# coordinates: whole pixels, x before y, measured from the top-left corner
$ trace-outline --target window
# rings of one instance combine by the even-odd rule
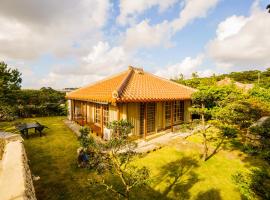
[[[95,104],[95,120],[94,118],[95,123],[100,124],[101,122],[101,106],[99,104]]]
[[[107,105],[105,105],[103,109],[104,124],[106,126],[108,126],[109,120],[109,106]]]
[[[144,130],[145,126],[144,127],[145,118],[146,116],[146,123],[147,121],[146,127],[146,131],[147,133],[151,133],[155,132],[155,119],[156,107],[156,103],[150,103],[144,104],[146,103],[141,103],[140,106],[140,134],[142,135],[144,134]],[[146,114],[145,112],[146,110]]]
[[[155,132],[155,117],[156,103],[148,103],[147,106],[147,133],[150,133]]]
[[[166,128],[171,126],[171,103],[169,102],[165,102],[165,126]]]
[[[109,120],[109,106],[107,105],[103,105],[103,125],[108,126]],[[94,119],[95,123],[96,123],[100,125],[101,123],[101,105],[97,104],[95,104],[95,121]]]
[[[143,135],[144,133],[144,119],[145,109],[145,105],[146,104],[142,103],[140,105],[140,134]]]
[[[184,101],[175,101],[174,104],[174,124],[179,124],[184,121]]]

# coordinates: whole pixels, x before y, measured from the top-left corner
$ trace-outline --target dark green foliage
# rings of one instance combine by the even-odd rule
[[[270,185],[270,175],[267,169],[252,169],[250,173],[242,172],[238,172],[233,175],[232,178],[235,183],[239,189],[244,198],[249,200],[258,199],[265,200],[269,200],[270,198],[270,189],[269,191]]]
[[[0,62],[0,121],[7,120],[12,120],[15,116],[15,111],[14,107],[16,104],[17,98],[17,94],[20,89],[22,80],[21,78],[21,74],[17,69],[13,69],[9,68],[8,67],[4,62]]]
[[[209,109],[215,107],[215,106],[219,106],[221,102],[226,100],[227,101],[231,98],[238,98],[242,96],[242,92],[232,85],[233,86],[217,86],[213,85],[215,86],[205,86],[199,87],[197,92],[195,92],[192,96],[193,104],[196,105],[201,105],[203,102],[205,105],[205,107]]]
[[[232,125],[226,124],[221,124],[219,127],[219,128],[221,131],[222,136],[225,137],[229,138],[233,138],[237,137],[237,133],[238,133],[237,129]]]
[[[122,120],[116,121],[112,121],[114,122],[109,123],[108,128],[113,130],[114,133],[119,135],[122,136],[127,136],[131,131],[134,127],[131,123],[126,120],[120,119]]]
[[[16,111],[14,107],[7,105],[3,103],[3,104],[0,105],[0,121],[10,121],[14,120]]]
[[[268,89],[260,87],[256,86],[258,87],[255,87],[249,91],[249,94],[253,97],[259,98],[258,99],[266,102],[270,102],[270,86]]]
[[[14,105],[16,102],[16,93],[19,89],[20,91],[22,79],[21,78],[21,73],[16,69],[14,69],[8,68],[7,64],[3,63],[5,62],[0,62],[0,102],[3,103],[11,105]]]
[[[248,151],[246,152],[251,153],[257,155],[258,155],[263,159],[270,163],[270,117],[268,118],[260,124],[259,124],[252,126],[249,128],[250,134],[254,134],[257,139],[256,146],[254,142],[249,142],[251,143],[247,145],[251,148],[246,149],[248,150],[252,149],[254,151]]]
[[[185,79],[182,77],[181,77],[178,79],[173,79],[173,81],[174,81],[181,84],[194,88],[197,88],[201,86],[208,86],[215,85],[217,81],[216,77],[212,76],[214,77],[206,78],[202,78],[198,77],[189,79]]]
[[[220,107],[213,110],[213,116],[217,119],[225,122],[231,124],[235,124],[239,126],[241,128],[247,128],[261,117],[263,111],[259,107],[252,105],[249,101],[245,100],[240,100],[226,104],[224,107]]]
[[[44,87],[39,90],[21,90],[21,82],[22,84],[21,73],[17,69],[13,69],[9,68],[4,62],[0,62],[0,121],[8,120],[12,120],[16,117],[28,117],[43,116],[62,115],[66,115],[67,111],[65,104],[65,94],[61,92],[54,90],[51,88],[46,88]]]
[[[90,130],[90,128],[86,126],[84,127],[83,127],[79,130],[81,135],[80,136],[79,138],[81,146],[84,148],[82,149],[88,149],[91,143],[92,145],[93,141],[93,138],[89,136]]]
[[[65,104],[65,94],[61,92],[55,90],[51,88],[46,88],[44,87],[39,90],[20,90],[17,96],[18,112],[18,116],[21,117],[27,117],[44,116],[65,115],[66,115],[67,112]]]

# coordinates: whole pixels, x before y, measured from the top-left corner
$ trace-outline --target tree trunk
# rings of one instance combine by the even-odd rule
[[[129,200],[129,192],[130,194],[129,186],[126,186],[126,195],[125,199],[128,200]]]
[[[203,134],[203,141],[204,149],[203,160],[206,161],[208,156],[208,150],[207,141],[206,132],[205,121],[204,110],[205,106],[206,105],[202,104],[202,108],[203,110],[201,115],[202,121],[203,131],[202,136]]]

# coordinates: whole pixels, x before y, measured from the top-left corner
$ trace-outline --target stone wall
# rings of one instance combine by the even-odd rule
[[[0,162],[0,199],[3,200],[36,200],[36,198],[32,180],[32,176],[28,165],[28,161],[26,153],[22,142],[22,138],[18,135],[12,135],[5,133],[0,133],[0,137],[5,138],[6,140],[6,144],[4,154],[2,159]]]

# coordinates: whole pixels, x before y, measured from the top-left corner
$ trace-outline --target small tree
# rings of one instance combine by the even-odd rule
[[[221,87],[213,86],[210,87],[204,87],[199,90],[192,95],[193,107],[190,109],[191,113],[199,115],[201,120],[201,128],[197,132],[201,133],[203,140],[204,151],[203,152],[203,160],[205,161],[210,158],[214,154],[215,154],[223,142],[225,138],[231,137],[233,132],[236,133],[236,131],[233,131],[234,127],[229,127],[228,124],[221,125],[224,123],[222,121],[213,123],[207,123],[208,120],[212,118],[213,111],[219,109],[220,104],[225,99],[229,99],[233,98],[240,92],[232,86]],[[209,134],[214,135],[208,129],[213,126],[220,130],[216,136],[220,141],[215,149],[212,154],[208,157],[208,148],[209,150],[208,144],[211,138],[208,137]]]
[[[205,116],[207,112],[207,110],[204,103],[203,102],[199,108],[199,106],[195,107],[194,105],[194,107],[190,109],[190,112],[194,114],[200,115],[201,123],[202,128],[197,131],[202,134],[203,140],[204,151],[203,152],[203,160],[206,161],[208,156],[208,144],[207,133],[207,129],[210,128],[206,126]]]
[[[97,180],[94,182],[103,186],[108,190],[117,193],[118,197],[122,197],[126,199],[130,199],[130,192],[136,187],[138,187],[148,183],[149,179],[149,170],[145,167],[139,167],[132,164],[132,162],[138,154],[135,150],[137,145],[128,136],[133,126],[132,124],[125,120],[111,122],[108,126],[113,132],[112,138],[104,144],[92,144],[92,147],[96,149],[97,156],[95,156],[98,160],[98,164],[94,168],[100,175],[101,180]],[[108,173],[118,178],[119,178],[122,188],[116,186],[107,182],[106,183],[105,175]]]

